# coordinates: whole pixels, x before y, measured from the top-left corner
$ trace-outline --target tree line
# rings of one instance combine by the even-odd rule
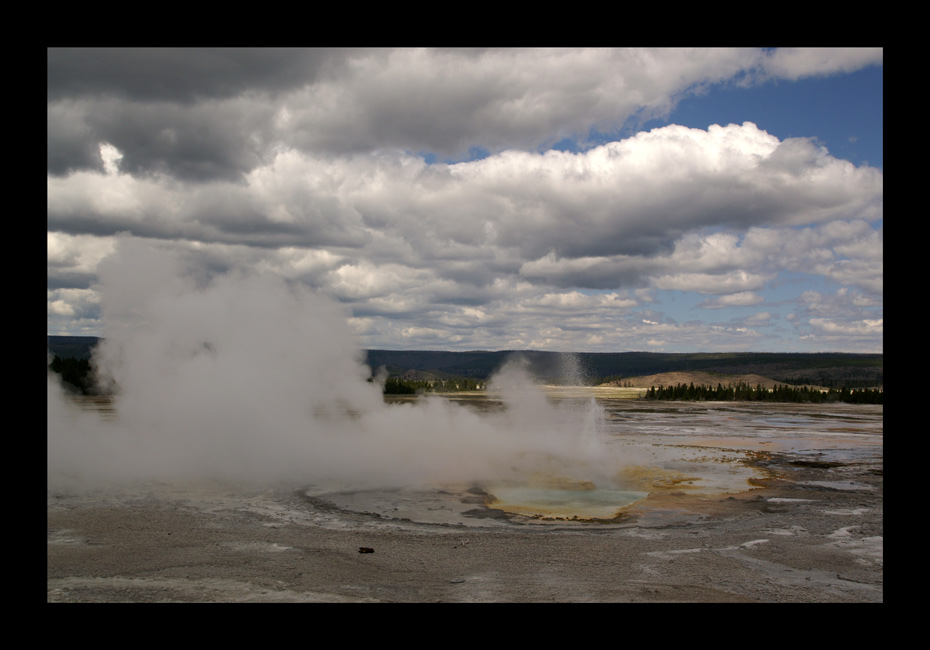
[[[451,380],[411,380],[395,377],[388,377],[385,381],[382,393],[395,395],[410,394],[416,394],[422,392],[453,392],[482,390],[485,386],[485,382],[476,379],[462,378]]]
[[[96,389],[96,381],[90,362],[86,359],[80,359],[69,357],[63,359],[56,354],[49,365],[49,369],[60,375],[63,385],[67,388],[85,395],[94,393]]]
[[[652,387],[642,396],[647,400],[712,401],[745,401],[823,403],[883,404],[883,390],[874,388],[833,388],[823,391],[806,386],[776,385],[772,390],[759,385],[754,387],[743,382],[725,386],[719,383],[714,387],[703,385],[694,386],[693,382],[687,385],[679,383],[674,386]],[[383,393],[392,395],[415,394],[423,392],[444,392],[477,391],[486,389],[486,382],[480,379],[462,378],[442,380],[418,380],[390,377],[384,382]],[[49,366],[50,370],[60,375],[64,385],[70,389],[83,394],[94,394],[96,390],[96,379],[89,360],[55,355]]]
[[[775,402],[826,403],[883,404],[883,390],[871,388],[858,389],[845,387],[839,389],[831,388],[825,391],[804,386],[777,385],[770,390],[758,384],[755,388],[741,381],[735,385],[724,386],[718,382],[716,388],[704,385],[695,386],[693,382],[687,385],[679,383],[674,386],[651,387],[644,395],[644,399],[651,400],[692,401],[754,401]]]

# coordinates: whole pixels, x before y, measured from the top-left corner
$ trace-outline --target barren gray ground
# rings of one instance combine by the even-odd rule
[[[743,427],[768,419],[768,428],[732,444],[753,451],[740,460],[764,477],[744,492],[697,498],[672,490],[614,523],[542,522],[484,508],[474,492],[447,491],[431,506],[428,495],[405,513],[396,507],[410,495],[387,493],[372,501],[374,510],[348,506],[323,494],[309,498],[306,486],[255,487],[146,485],[112,492],[48,493],[47,594],[48,602],[552,602],[883,602],[883,499],[881,407],[822,412],[792,410],[778,423],[769,411],[736,411]],[[696,407],[686,413],[669,406],[655,417],[674,426],[677,417],[691,423],[718,416]],[[636,417],[650,418],[631,405],[616,411],[627,427]],[[812,419],[826,422],[818,431],[796,431]],[[429,515],[431,508],[451,512],[447,523]],[[650,419],[648,436],[656,436],[657,419]],[[722,443],[702,440],[711,450]],[[672,448],[682,441],[668,438]]]

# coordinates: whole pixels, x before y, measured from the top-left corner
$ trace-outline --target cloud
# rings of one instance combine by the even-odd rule
[[[882,302],[873,295],[845,287],[841,288],[832,293],[809,290],[803,292],[796,301],[799,311],[789,316],[789,320],[795,328],[801,340],[819,350],[835,349],[840,341],[850,346],[850,341],[860,341],[858,349],[864,352],[876,352],[882,350],[883,331]]]
[[[134,173],[167,173],[180,178],[240,178],[284,146],[309,153],[356,153],[384,149],[423,151],[459,158],[475,147],[494,153],[513,148],[536,150],[568,137],[585,138],[591,130],[614,132],[631,119],[665,115],[688,93],[763,69],[769,75],[789,77],[846,70],[881,61],[881,52],[832,50],[764,53],[760,50],[713,48],[683,49],[411,49],[136,49],[52,48],[48,57],[49,173],[60,174],[84,168],[99,169],[98,143],[108,141],[124,153],[126,168]]]
[[[883,333],[883,319],[867,319],[850,323],[837,322],[836,320],[816,318],[809,320],[814,329],[827,334],[841,334],[845,336],[881,336]]]
[[[744,307],[748,306],[752,306],[763,303],[765,300],[762,296],[752,291],[743,291],[721,296],[712,300],[705,301],[699,305],[704,308]],[[760,322],[764,322],[768,319],[761,316],[770,316],[767,314],[755,314],[754,319]]]
[[[729,294],[738,293],[744,296],[755,290],[761,289],[769,278],[741,270],[723,274],[684,273],[657,277],[653,280],[653,284],[656,288],[665,290],[692,291],[702,294]]]
[[[49,48],[48,53],[48,98],[50,102],[77,97],[113,96],[132,101],[174,102],[189,105],[199,100],[224,99],[246,92],[281,92],[310,83],[324,72],[328,64],[344,56],[346,51],[302,48],[83,48]]]
[[[79,173],[48,179],[49,227],[102,234],[129,231],[142,236],[190,239],[265,246],[364,246],[380,233],[398,250],[408,245],[418,259],[474,259],[477,249],[490,248],[512,251],[523,260],[538,260],[549,254],[571,258],[656,254],[667,249],[688,231],[710,225],[746,228],[753,226],[806,224],[838,218],[872,220],[881,214],[882,174],[870,168],[856,168],[804,142],[790,142],[791,154],[780,154],[785,144],[750,123],[698,130],[671,125],[577,154],[553,151],[544,154],[510,151],[481,160],[448,166],[426,166],[421,158],[398,154],[359,156],[343,159],[309,158],[293,151],[279,153],[268,166],[254,169],[243,183],[182,184],[122,174]]]
[[[682,99],[719,84],[798,78],[881,64],[881,51],[793,51],[750,49],[404,49],[272,50],[50,50],[48,65],[48,166],[47,191],[49,318],[58,327],[69,313],[92,320],[99,310],[92,290],[99,262],[125,234],[169,246],[206,277],[236,269],[255,269],[312,287],[338,299],[374,344],[458,345],[478,348],[540,344],[571,346],[572,336],[608,350],[622,344],[641,310],[665,291],[695,291],[706,297],[703,307],[760,306],[782,273],[822,277],[871,297],[882,293],[883,172],[836,158],[811,138],[779,138],[749,122],[693,128],[673,124],[629,135],[631,126],[669,113]],[[565,137],[578,143],[570,152],[550,148]],[[672,344],[681,337],[662,334],[648,339]],[[668,314],[656,322],[682,321]]]
[[[881,65],[883,61],[883,48],[779,48],[766,54],[762,62],[762,68],[773,77],[795,80],[803,77],[834,74],[840,72],[850,72],[871,65]]]
[[[841,221],[837,220],[815,227],[776,230],[752,227],[746,234],[741,246],[747,256],[771,267],[829,277],[843,284],[856,287],[877,295],[883,294],[883,227],[874,228],[867,222],[860,220]]]

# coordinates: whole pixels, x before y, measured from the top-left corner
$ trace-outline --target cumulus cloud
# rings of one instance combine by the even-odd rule
[[[314,159],[292,151],[279,153],[269,166],[252,171],[244,183],[178,184],[120,174],[81,173],[48,180],[50,226],[71,229],[82,227],[98,234],[129,231],[142,236],[191,239],[263,246],[291,244],[306,246],[363,247],[379,235],[394,240],[395,251],[408,246],[417,258],[474,258],[476,249],[489,247],[512,251],[523,260],[538,260],[550,254],[567,258],[654,254],[668,249],[688,231],[711,225],[737,227],[807,224],[843,217],[870,220],[881,215],[882,177],[878,171],[835,159],[804,140],[787,146],[806,151],[804,156],[780,154],[785,144],[749,123],[703,130],[672,126],[660,128],[580,153],[550,151],[544,154],[510,151],[481,160],[446,166],[428,166],[419,158],[403,155],[355,156],[349,159]]]
[[[660,289],[670,289],[682,291],[692,291],[703,294],[731,294],[735,293],[746,294],[751,290],[761,288],[766,281],[766,277],[752,274],[741,270],[723,274],[680,274],[661,276],[654,279],[653,284]]]
[[[811,138],[778,138],[750,122],[693,128],[672,124],[595,143],[586,138],[669,113],[681,100],[718,83],[750,84],[843,72],[883,62],[881,50],[666,49],[613,49],[49,50],[48,92],[49,318],[93,317],[97,308],[90,292],[98,265],[120,233],[169,245],[207,276],[239,268],[258,269],[320,290],[342,302],[373,345],[477,348],[538,345],[614,347],[631,340],[672,343],[682,328],[670,315],[655,319],[671,331],[646,335],[639,316],[661,291],[697,292],[715,309],[759,308],[764,292],[783,271],[826,278],[869,296],[882,294],[883,172],[835,157]],[[564,137],[579,143],[572,152],[550,148]],[[701,340],[725,340],[708,326]]]
[[[883,60],[883,48],[780,48],[769,52],[763,57],[762,68],[769,74],[776,77],[794,80],[803,77],[832,74],[839,72],[850,72],[866,65],[881,64]]]
[[[827,334],[841,334],[845,336],[871,336],[883,334],[883,319],[868,319],[852,322],[838,322],[835,320],[815,318],[810,320],[810,323],[814,329]]]
[[[736,293],[720,296],[712,300],[703,302],[701,306],[707,308],[722,308],[732,306],[753,306],[764,302],[766,300],[762,296],[752,291],[742,291]],[[764,322],[768,320],[769,314],[765,313],[755,314],[750,318],[756,322]]]
[[[686,94],[735,77],[761,74],[790,78],[852,69],[882,62],[881,50],[764,51],[717,48],[640,50],[636,49],[360,49],[138,49],[124,50],[83,48],[49,50],[48,75],[50,173],[100,166],[97,142],[109,141],[124,153],[126,167],[138,171],[160,171],[191,178],[232,178],[254,169],[283,142],[304,152],[364,152],[391,147],[457,157],[476,147],[495,153],[508,148],[538,149],[569,136],[584,138],[591,130],[616,131],[630,118],[664,115]]]

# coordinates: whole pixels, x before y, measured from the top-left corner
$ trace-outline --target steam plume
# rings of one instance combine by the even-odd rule
[[[171,255],[129,238],[118,241],[114,254],[100,265],[100,279],[105,329],[93,361],[100,376],[115,389],[116,420],[106,422],[71,407],[52,377],[48,386],[48,489],[127,480],[347,481],[380,484],[497,479],[546,457],[582,460],[598,455],[589,445],[580,444],[576,417],[549,404],[518,363],[508,365],[491,383],[507,407],[502,413],[482,415],[442,399],[426,399],[415,405],[384,405],[378,382],[370,382],[360,346],[348,332],[345,312],[338,303],[305,287],[255,273],[231,272],[208,278]]]

